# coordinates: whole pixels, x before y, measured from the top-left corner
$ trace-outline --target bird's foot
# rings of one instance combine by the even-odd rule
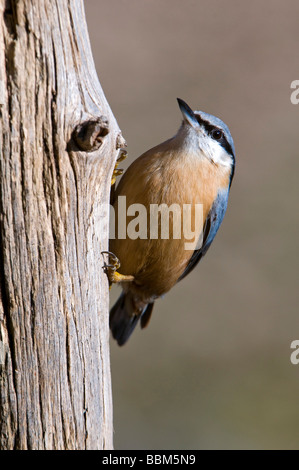
[[[124,275],[117,272],[117,269],[121,268],[120,267],[120,262],[118,258],[112,252],[106,251],[102,251],[102,254],[108,254],[109,263],[107,265],[104,261],[104,265],[103,268],[107,275],[108,276],[110,289],[113,283],[127,282],[131,282],[134,280],[134,276],[130,275]]]
[[[111,186],[115,184],[116,180],[117,177],[122,175],[124,171],[123,169],[118,169],[118,167],[120,163],[121,162],[127,158],[127,152],[124,148],[120,148],[119,150],[119,154],[114,168],[111,180]]]

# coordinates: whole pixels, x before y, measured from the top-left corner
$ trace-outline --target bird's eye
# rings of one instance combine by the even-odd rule
[[[218,129],[214,129],[211,133],[212,138],[216,140],[221,140],[222,136],[223,138],[223,133],[222,131]]]

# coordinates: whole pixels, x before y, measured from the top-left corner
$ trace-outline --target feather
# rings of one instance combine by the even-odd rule
[[[225,189],[221,189],[218,193],[205,222],[203,232],[203,243],[201,248],[194,251],[185,270],[181,276],[179,277],[178,282],[188,275],[195,267],[206,253],[208,249],[212,243],[221,224],[225,214],[227,208],[227,204],[228,200],[229,190]]]

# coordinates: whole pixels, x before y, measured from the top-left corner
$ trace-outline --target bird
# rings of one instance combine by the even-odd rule
[[[148,216],[142,221],[147,225],[142,237],[121,236],[117,233],[109,241],[109,263],[106,270],[111,284],[118,283],[123,287],[120,296],[110,311],[109,324],[113,337],[120,347],[126,343],[139,321],[142,329],[149,324],[155,301],[166,294],[172,287],[187,276],[196,266],[208,250],[223,220],[227,207],[229,194],[235,170],[235,147],[229,128],[221,119],[202,111],[193,111],[185,101],[177,97],[178,104],[183,118],[177,133],[171,138],[145,152],[131,164],[121,178],[114,192],[113,208],[115,212],[115,221],[124,216],[127,229],[132,218],[120,211],[117,203],[120,197],[126,197],[126,207],[144,207]],[[192,246],[185,244],[190,239],[183,235],[179,238],[174,236],[175,229],[182,227],[182,219],[176,219],[174,212],[168,211],[170,228],[169,237],[163,238],[161,234],[162,214],[157,220],[159,235],[155,226],[153,238],[149,227],[151,219],[149,213],[152,207],[160,208],[162,204],[170,209],[173,205],[181,209],[189,204],[191,224],[195,224],[195,206],[199,206],[202,210],[200,222],[195,233]]]

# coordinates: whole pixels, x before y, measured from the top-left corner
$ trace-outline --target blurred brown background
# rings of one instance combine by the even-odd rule
[[[181,115],[175,97],[185,99],[191,107],[220,116],[229,126],[236,144],[237,166],[226,217],[211,249],[195,271],[156,304],[149,328],[143,331],[137,328],[127,345],[121,348],[111,341],[111,354],[114,408],[115,449],[178,449],[299,448],[299,367],[290,363],[290,342],[299,337],[298,298],[298,239],[299,105],[290,104],[291,82],[299,77],[299,27],[299,1],[266,0],[262,1],[216,0],[85,0],[86,14],[97,71],[106,96],[128,143],[128,164],[146,150],[172,136],[180,125]],[[110,301],[115,300],[120,291],[114,286]]]

